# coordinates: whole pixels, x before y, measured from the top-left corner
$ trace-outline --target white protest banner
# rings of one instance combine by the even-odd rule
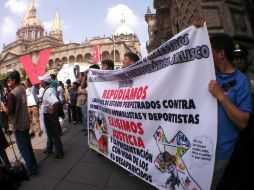
[[[217,102],[208,90],[209,80],[215,80],[215,73],[210,44],[206,26],[199,28],[191,26],[175,36],[149,55],[128,68],[112,71],[90,70],[88,80],[88,94],[89,146],[130,172],[159,189],[194,190],[206,190],[210,189],[213,172],[217,134]]]

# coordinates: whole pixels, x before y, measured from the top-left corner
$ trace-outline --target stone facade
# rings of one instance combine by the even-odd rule
[[[140,43],[138,38],[135,34],[130,32],[129,28],[125,24],[125,22],[122,18],[121,24],[114,34],[110,37],[94,38],[90,40],[86,40],[80,44],[74,43],[65,44],[63,40],[60,16],[58,10],[53,23],[52,30],[48,35],[44,30],[44,28],[40,20],[36,18],[36,10],[34,6],[34,0],[31,0],[30,4],[26,12],[20,27],[17,31],[17,40],[12,43],[5,46],[0,54],[0,73],[2,74],[14,69],[18,70],[23,68],[21,63],[19,60],[19,56],[29,54],[35,64],[37,62],[39,51],[48,48],[53,48],[48,63],[48,68],[51,69],[61,68],[62,64],[72,63],[77,62],[81,64],[88,65],[92,63],[93,48],[96,44],[100,46],[100,52],[101,60],[108,59],[114,60],[116,67],[121,67],[123,57],[126,52],[133,52],[141,56]]]
[[[150,52],[157,48],[161,44],[183,29],[191,25],[192,20],[200,18],[207,21],[207,25],[209,34],[221,33],[222,32],[226,33],[233,37],[234,41],[243,44],[249,51],[249,60],[254,66],[254,1],[250,0],[220,0],[216,1],[210,0],[154,0],[154,7],[156,10],[156,14],[151,13],[150,8],[145,16],[146,21],[148,24],[149,41],[147,44],[147,50]]]

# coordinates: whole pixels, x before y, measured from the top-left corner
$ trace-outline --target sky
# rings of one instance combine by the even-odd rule
[[[144,18],[148,5],[153,13],[154,12],[153,5],[153,0],[35,0],[36,16],[41,20],[44,25],[44,29],[49,32],[51,29],[53,20],[57,9],[59,10],[63,29],[63,38],[65,43],[73,42],[76,43],[82,43],[87,39],[89,40],[95,37],[111,36],[119,25],[121,17],[124,17],[128,26],[138,37],[140,41],[143,56],[147,54],[145,46],[146,42],[149,40],[148,35],[148,27]],[[16,33],[18,28],[19,28],[30,0],[0,0],[0,52],[2,49],[4,43],[6,45],[16,40]]]

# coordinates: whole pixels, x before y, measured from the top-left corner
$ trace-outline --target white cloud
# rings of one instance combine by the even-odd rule
[[[139,24],[140,22],[138,18],[129,7],[123,4],[119,4],[115,6],[108,9],[106,19],[106,23],[107,23],[115,28],[119,26],[120,25],[120,21],[121,19],[125,19],[125,21],[126,25],[130,27],[132,29],[136,28]]]
[[[130,29],[134,31],[134,32],[140,39],[141,47],[141,51],[142,57],[146,56],[148,54],[146,48],[146,39],[143,39],[144,37],[144,33],[146,32],[145,36],[149,35],[148,34],[147,29],[147,24],[144,19],[143,17],[139,17],[126,5],[122,4],[118,4],[118,5],[111,7],[108,9],[106,18],[105,19],[106,23],[111,26],[115,29],[120,25],[120,20],[123,19],[124,19],[126,24]],[[142,40],[141,38],[139,37],[142,37]]]
[[[1,25],[0,32],[2,36],[0,37],[5,38],[15,36],[15,35],[17,28],[16,23],[9,17],[5,17],[2,24]]]
[[[26,10],[28,5],[28,1],[26,0],[7,0],[4,6],[9,9],[10,9],[10,11],[16,14],[20,14],[19,15],[24,13]]]

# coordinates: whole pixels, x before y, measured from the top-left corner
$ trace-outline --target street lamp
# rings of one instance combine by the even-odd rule
[[[115,64],[115,36],[113,34],[113,60]]]

